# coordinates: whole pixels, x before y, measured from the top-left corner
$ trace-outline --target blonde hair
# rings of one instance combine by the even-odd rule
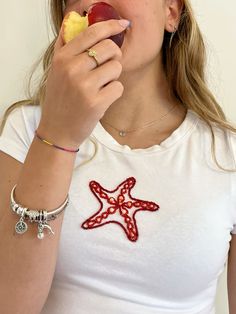
[[[216,158],[215,149],[215,137],[212,125],[213,124],[223,130],[229,130],[236,133],[236,128],[227,119],[222,109],[207,86],[205,78],[206,51],[202,35],[196,20],[189,0],[183,0],[184,5],[179,23],[178,29],[172,38],[171,47],[169,46],[171,33],[165,32],[162,50],[163,62],[169,85],[175,96],[185,108],[191,109],[198,114],[199,117],[206,122],[211,132],[212,141],[211,150],[214,161],[220,169],[231,172],[236,171],[236,169],[226,169],[219,164]],[[0,127],[0,135],[4,127],[8,115],[16,108],[22,105],[41,105],[44,100],[46,83],[53,55],[54,45],[60,30],[63,19],[64,2],[61,0],[50,0],[50,9],[52,21],[52,27],[55,38],[38,61],[34,65],[29,79],[28,88],[29,98],[12,104],[5,112]],[[41,62],[43,67],[43,74],[40,82],[35,92],[31,95],[30,87],[33,74],[38,66]]]

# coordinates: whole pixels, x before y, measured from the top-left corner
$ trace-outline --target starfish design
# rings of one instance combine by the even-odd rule
[[[130,241],[137,241],[138,237],[138,230],[136,222],[135,215],[138,211],[156,211],[159,209],[159,205],[153,202],[133,198],[130,194],[131,189],[133,188],[136,183],[136,179],[133,177],[129,177],[119,185],[115,190],[109,191],[102,187],[99,183],[95,181],[91,181],[89,185],[91,190],[100,203],[101,205],[99,210],[92,216],[82,223],[82,229],[91,229],[99,227],[109,223],[115,223],[121,226],[125,232],[127,236]]]

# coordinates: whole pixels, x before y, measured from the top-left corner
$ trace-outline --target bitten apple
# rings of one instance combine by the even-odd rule
[[[89,10],[88,11],[88,17],[89,25],[91,25],[95,23],[111,19],[115,19],[119,20],[121,18],[120,17],[117,11],[110,5],[104,2],[99,2],[90,6]],[[116,35],[110,37],[111,41],[112,40],[120,47],[122,46],[124,39],[124,31]]]
[[[90,6],[88,12],[86,16],[82,16],[78,13],[74,11],[69,12],[65,17],[63,23],[63,35],[65,43],[69,42],[71,40],[84,30],[89,26],[95,23],[111,19],[120,19],[118,12],[110,5],[104,2],[99,2]],[[122,46],[124,39],[124,31],[116,35],[110,37],[111,41],[112,40],[120,47]]]
[[[63,23],[63,36],[65,43],[67,43],[88,27],[88,19],[87,15],[84,17],[79,14],[75,11],[70,11],[65,17]]]

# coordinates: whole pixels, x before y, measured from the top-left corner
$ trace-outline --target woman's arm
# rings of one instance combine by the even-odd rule
[[[228,292],[229,310],[229,314],[236,314],[236,235],[233,235],[232,237],[229,254],[228,261],[228,267],[227,280]]]
[[[55,269],[59,241],[62,223],[64,214],[63,213],[56,219],[49,223],[56,235],[52,235],[45,231],[45,237],[42,241],[37,238],[37,227],[35,223],[33,224],[28,223],[29,230],[24,235],[15,235],[14,230],[15,224],[19,220],[19,216],[10,210],[10,191],[16,183],[15,198],[17,202],[31,209],[47,209],[49,211],[61,205],[66,198],[71,180],[74,165],[75,153],[68,153],[51,147],[41,142],[37,139],[34,139],[29,150],[24,164],[23,165],[10,156],[0,152],[0,264],[0,295],[1,313],[8,314],[16,313],[21,314],[29,313],[34,314],[39,314],[47,298],[51,285]]]

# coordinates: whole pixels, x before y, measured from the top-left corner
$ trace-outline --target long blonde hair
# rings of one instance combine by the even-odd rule
[[[196,20],[189,0],[183,0],[184,5],[179,24],[178,29],[172,39],[170,48],[170,33],[165,32],[162,50],[164,67],[169,84],[174,94],[184,107],[191,109],[199,115],[207,124],[211,132],[212,142],[211,149],[213,158],[218,167],[223,170],[232,172],[236,169],[226,169],[219,164],[216,158],[215,149],[215,138],[212,123],[223,130],[226,129],[236,133],[236,127],[232,123],[227,121],[225,114],[213,95],[207,86],[205,78],[206,51],[202,35]],[[50,0],[50,8],[52,23],[52,27],[55,38],[50,44],[40,59],[35,63],[29,79],[28,88],[28,99],[17,102],[11,105],[4,113],[0,127],[0,134],[1,134],[8,116],[14,109],[22,105],[41,105],[44,100],[46,83],[53,55],[54,45],[60,30],[63,19],[64,0]],[[36,69],[41,63],[43,67],[43,75],[37,88],[32,95],[30,89],[32,77]]]

